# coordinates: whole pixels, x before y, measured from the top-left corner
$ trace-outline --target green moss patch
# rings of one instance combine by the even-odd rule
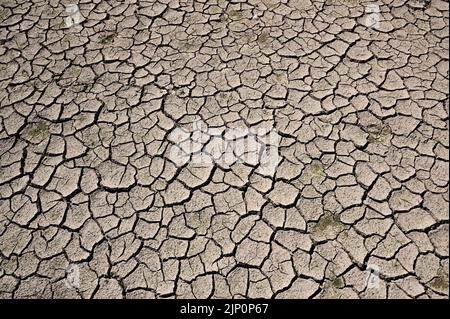
[[[116,34],[112,33],[110,34],[105,35],[100,38],[100,43],[104,45],[111,44],[113,43],[116,36]]]
[[[311,171],[314,175],[324,177],[326,176],[324,168],[322,163],[317,161],[318,162],[313,162],[310,166]]]
[[[264,31],[258,36],[257,40],[258,44],[262,45],[263,46],[269,43],[270,38],[270,34],[269,31]]]
[[[449,281],[448,274],[447,274],[440,268],[437,273],[436,277],[429,283],[429,286],[433,289],[442,292],[448,292],[449,288]]]
[[[345,229],[345,225],[341,222],[339,216],[331,213],[325,213],[319,220],[312,228],[312,235],[315,237],[320,237],[330,235],[336,235]]]
[[[49,127],[45,122],[41,121],[39,122],[30,124],[25,130],[25,134],[28,138],[38,140],[42,140],[48,137],[49,135]]]
[[[371,143],[383,144],[387,144],[390,140],[392,137],[392,132],[389,126],[381,124],[377,124],[373,125],[370,125],[366,127],[366,131],[369,135],[367,140]]]

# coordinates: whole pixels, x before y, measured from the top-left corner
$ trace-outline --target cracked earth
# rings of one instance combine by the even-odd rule
[[[160,0],[156,1],[116,0],[63,1],[55,0],[1,0],[0,13],[0,298],[449,298],[449,81],[448,68],[449,4],[443,1],[395,0],[372,1],[356,0]],[[169,155],[174,142],[168,137],[176,128],[188,126],[200,118],[211,128],[242,128],[275,129],[280,136],[277,169],[272,175],[258,172],[259,163],[236,162],[226,168],[218,164],[200,166],[190,161],[179,166]],[[82,22],[69,26],[66,5],[77,4]],[[379,10],[367,11],[374,4]]]

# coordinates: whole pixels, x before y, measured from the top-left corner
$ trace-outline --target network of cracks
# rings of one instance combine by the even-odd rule
[[[448,298],[449,290],[449,61],[449,3],[441,0],[313,0],[2,0],[0,4],[0,298]],[[262,169],[261,156],[238,157],[244,153],[259,154],[267,148],[261,134],[241,136],[247,143],[241,154],[231,147],[229,158],[222,161],[193,160],[195,154],[204,154],[213,131],[224,138],[227,132],[273,132],[278,137],[270,146],[277,156],[268,158],[274,169]],[[174,159],[173,149],[186,142],[184,161]],[[204,130],[191,130],[200,121]]]

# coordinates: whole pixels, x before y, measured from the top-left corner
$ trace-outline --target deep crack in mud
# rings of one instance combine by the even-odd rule
[[[118,0],[1,0],[0,9],[0,298],[240,298],[448,298],[449,290],[449,82],[448,67],[449,5],[446,1],[368,0],[160,0],[156,1]]]

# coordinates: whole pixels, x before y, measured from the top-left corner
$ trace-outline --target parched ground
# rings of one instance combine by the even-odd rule
[[[439,0],[360,0],[150,0],[0,0],[0,298],[212,298],[448,298],[449,290],[449,62],[449,4]],[[187,127],[200,119],[210,128],[233,130],[247,128],[272,130],[279,134],[277,170],[270,175],[257,169],[261,163],[237,161],[229,166],[218,163],[202,166],[190,160],[180,165],[170,154],[179,141],[169,137],[179,127]],[[66,11],[69,4],[77,4],[81,12]]]

